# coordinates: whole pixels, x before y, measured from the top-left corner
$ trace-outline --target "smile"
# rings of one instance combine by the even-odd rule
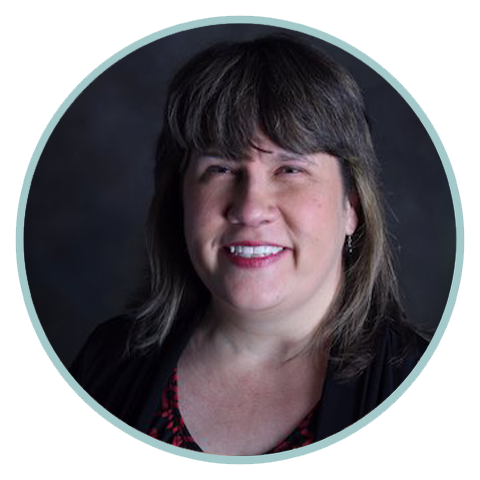
[[[237,267],[251,269],[256,269],[268,266],[280,260],[290,249],[276,245],[264,244],[239,244],[227,245],[224,250],[230,262]]]
[[[245,258],[260,258],[269,256],[277,254],[285,248],[270,245],[252,246],[234,245],[236,246],[228,246],[229,253],[233,255]]]

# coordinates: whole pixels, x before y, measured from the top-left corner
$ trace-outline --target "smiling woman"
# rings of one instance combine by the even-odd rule
[[[246,159],[233,162],[216,157],[197,155],[190,161],[185,174],[183,186],[183,200],[186,243],[190,257],[197,273],[212,295],[211,308],[220,317],[230,317],[232,308],[236,311],[260,311],[277,319],[273,322],[278,327],[278,318],[282,316],[288,325],[295,325],[296,330],[305,330],[304,321],[309,325],[308,330],[312,331],[333,300],[342,275],[342,251],[346,236],[354,233],[358,218],[348,195],[344,194],[338,161],[328,154],[318,153],[307,156],[288,157],[288,163],[284,159],[286,152],[259,133],[252,138],[253,146]]]
[[[148,238],[150,266],[150,293],[130,314],[98,327],[73,364],[71,374],[100,404],[127,423],[159,440],[193,450],[226,455],[255,455],[283,451],[307,445],[339,432],[372,411],[404,381],[428,345],[404,321],[385,231],[382,204],[377,185],[377,165],[362,97],[355,82],[343,68],[310,46],[287,37],[267,37],[248,42],[217,45],[197,55],[178,72],[170,86],[163,129],[158,146],[155,195],[151,207]]]

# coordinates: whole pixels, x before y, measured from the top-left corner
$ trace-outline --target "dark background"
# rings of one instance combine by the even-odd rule
[[[283,29],[259,25],[233,25],[229,24],[193,29],[158,40],[128,55],[103,73],[81,93],[61,119],[44,148],[32,181],[25,215],[25,264],[33,303],[46,335],[62,362],[68,366],[88,335],[96,325],[122,312],[144,276],[144,226],[153,188],[154,155],[157,137],[160,131],[165,92],[173,73],[193,54],[220,40],[246,40]],[[393,243],[403,298],[410,321],[432,334],[441,318],[449,295],[455,260],[455,218],[449,186],[441,161],[428,134],[414,112],[392,86],[368,66],[339,48],[309,36],[310,41],[345,65],[355,77],[363,92],[372,122],[377,154],[381,163],[383,188],[388,204],[388,224]]]

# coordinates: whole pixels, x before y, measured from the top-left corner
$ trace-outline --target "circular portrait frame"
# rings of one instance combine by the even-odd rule
[[[352,46],[335,37],[313,28],[290,22],[262,17],[220,17],[200,20],[177,25],[152,34],[128,46],[108,59],[86,77],[71,93],[56,112],[43,133],[33,155],[25,177],[18,210],[17,225],[17,258],[19,275],[25,303],[34,328],[42,345],[52,362],[65,380],[82,399],[93,409],[116,427],[143,442],[160,449],[180,456],[208,462],[234,464],[271,462],[299,456],[322,449],[343,439],[359,430],[371,422],[397,401],[416,379],[432,356],[444,333],[453,310],[460,283],[464,251],[464,232],[462,211],[459,193],[453,170],[444,147],[433,126],[421,108],[404,87],[389,73],[369,57]],[[314,37],[331,44],[355,57],[375,71],[395,89],[414,111],[428,133],[442,162],[444,171],[448,181],[454,209],[456,233],[455,261],[450,291],[441,319],[426,352],[408,377],[394,393],[377,408],[349,427],[328,438],[299,449],[276,454],[241,457],[232,457],[199,453],[163,443],[133,428],[117,418],[95,401],[72,377],[52,346],[39,319],[32,297],[27,276],[25,256],[24,231],[27,202],[34,174],[48,140],[60,120],[80,94],[105,71],[130,54],[151,43],[174,34],[198,28],[230,24],[266,25],[291,30]]]

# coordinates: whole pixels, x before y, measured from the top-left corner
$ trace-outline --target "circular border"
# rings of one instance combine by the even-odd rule
[[[183,23],[149,35],[133,43],[110,57],[89,74],[70,94],[57,110],[44,131],[36,147],[26,173],[19,201],[16,230],[16,249],[19,278],[24,299],[32,324],[45,351],[63,378],[84,401],[94,410],[115,426],[141,441],[161,450],[181,456],[207,462],[230,464],[246,464],[265,463],[297,457],[322,449],[339,441],[358,431],[376,418],[398,400],[418,376],[432,356],[444,333],[453,310],[460,285],[464,254],[464,227],[460,196],[452,167],[442,143],[432,124],[421,108],[409,93],[395,78],[372,59],[346,42],[319,30],[296,23],[266,17],[244,16],[210,17],[209,18]],[[249,24],[258,24],[285,28],[313,36],[332,44],[351,54],[369,66],[391,84],[410,106],[423,124],[435,146],[440,157],[448,180],[453,201],[456,223],[456,250],[454,271],[450,293],[440,323],[425,353],[408,377],[390,397],[366,416],[349,427],[328,438],[299,449],[275,454],[242,457],[214,455],[191,451],[161,442],[131,427],[107,411],[89,396],[72,377],[51,346],[44,332],[35,310],[29,289],[25,266],[24,249],[24,224],[27,201],[33,175],[46,143],[61,118],[81,92],[102,73],[118,61],[134,51],[154,41],[179,32],[200,27],[234,23]]]

